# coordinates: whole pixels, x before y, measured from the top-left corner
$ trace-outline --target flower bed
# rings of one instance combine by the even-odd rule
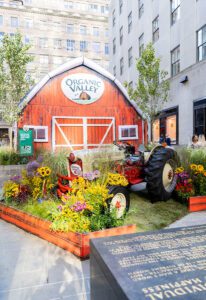
[[[132,233],[136,232],[136,225],[130,225],[117,227],[94,232],[85,233],[63,232],[59,232],[51,231],[51,222],[38,218],[14,208],[7,206],[3,204],[0,204],[0,218],[9,222],[27,231],[40,237],[45,240],[54,244],[76,255],[81,258],[87,258],[90,252],[89,241],[92,238],[97,238],[109,236],[113,236]]]

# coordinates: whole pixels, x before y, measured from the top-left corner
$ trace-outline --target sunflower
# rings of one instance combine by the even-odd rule
[[[197,165],[195,164],[191,164],[190,167],[191,170],[196,171],[197,169]]]
[[[204,171],[204,166],[203,165],[199,165],[198,164],[197,169],[200,173]]]
[[[48,176],[51,174],[51,169],[49,167],[45,167],[45,171],[47,177]]]

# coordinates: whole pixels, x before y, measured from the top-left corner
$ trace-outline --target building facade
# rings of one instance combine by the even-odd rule
[[[43,78],[46,74],[67,61],[80,56],[84,56],[89,58],[108,70],[109,63],[108,24],[109,0],[97,0],[93,1],[87,0],[72,1],[64,0],[23,0],[23,5],[19,2],[8,0],[0,1],[0,40],[5,33],[12,35],[18,31],[22,34],[25,44],[30,43],[32,46],[28,52],[34,57],[34,61],[30,63],[28,67],[28,74],[32,76],[36,82]],[[8,126],[2,120],[3,115],[0,115],[0,142],[2,138],[4,144],[8,139]]]
[[[205,82],[206,72],[206,0],[138,0],[127,1],[119,0],[112,0],[109,22],[111,30],[110,42],[111,46],[110,57],[110,71],[122,82],[127,81],[134,87],[137,79],[136,62],[136,58],[139,58],[143,49],[149,42],[153,42],[157,57],[161,57],[161,69],[167,71],[170,82],[170,89],[169,100],[164,106],[153,126],[153,132],[154,140],[158,141],[161,134],[170,136],[172,140],[173,144],[188,144],[193,134],[206,135],[206,86]]]

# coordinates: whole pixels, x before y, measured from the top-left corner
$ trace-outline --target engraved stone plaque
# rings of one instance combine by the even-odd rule
[[[114,300],[129,299],[135,300],[144,299],[149,300],[180,299],[189,300],[193,299],[206,300],[206,225],[200,226],[196,226],[142,233],[111,237],[91,240],[91,253],[90,257],[91,275],[91,299],[110,299]]]

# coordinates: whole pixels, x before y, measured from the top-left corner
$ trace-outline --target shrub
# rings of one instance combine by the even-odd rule
[[[7,147],[0,147],[0,165],[11,165],[22,164],[26,164],[28,162],[28,158],[26,157],[22,157],[16,152],[14,150]]]

